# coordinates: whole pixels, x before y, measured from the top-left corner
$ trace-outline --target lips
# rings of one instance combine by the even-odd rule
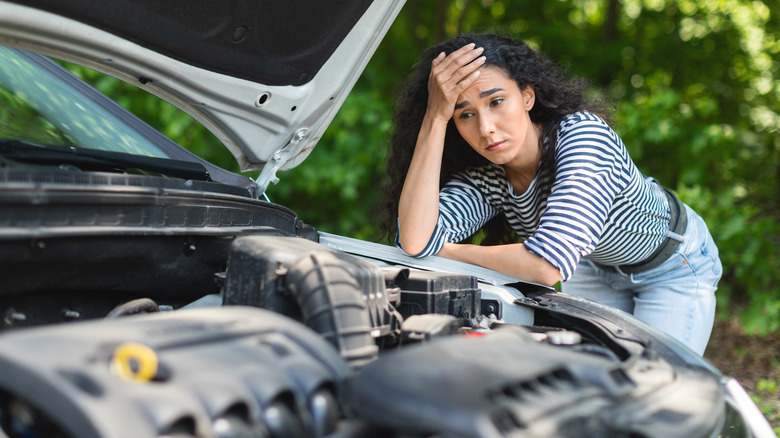
[[[491,144],[487,146],[486,150],[491,152],[497,150],[506,143],[504,142],[506,141],[500,141]]]

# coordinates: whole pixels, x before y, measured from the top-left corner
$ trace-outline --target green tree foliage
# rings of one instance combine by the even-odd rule
[[[540,2],[533,0],[409,0],[311,157],[296,168],[279,174],[281,182],[266,191],[272,201],[291,207],[303,219],[321,230],[371,240],[380,234],[371,207],[379,200],[394,99],[423,48],[463,31],[495,31],[517,36],[592,83],[593,92],[608,96],[615,105],[614,126],[642,171],[674,190],[705,218],[719,246],[725,270],[718,294],[722,314],[741,307],[743,324],[750,330],[764,333],[780,329],[780,259],[777,248],[780,241],[780,180],[777,173],[780,166],[780,39],[780,1],[774,0],[560,0]],[[139,114],[158,114],[150,123],[189,149],[233,171],[236,167],[231,156],[192,121],[149,99],[135,96],[122,103]]]

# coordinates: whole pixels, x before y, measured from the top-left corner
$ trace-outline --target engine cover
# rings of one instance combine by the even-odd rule
[[[9,436],[54,437],[147,437],[170,436],[225,437],[241,436],[280,437],[323,436],[333,431],[340,416],[340,400],[343,384],[350,371],[348,365],[326,341],[309,329],[281,315],[263,309],[236,307],[186,310],[168,313],[121,318],[113,321],[77,323],[6,333],[0,340],[0,422]]]
[[[676,369],[659,360],[633,365],[533,341],[529,333],[519,327],[504,327],[481,337],[450,337],[391,353],[361,369],[359,374],[349,382],[346,398],[359,416],[395,432],[399,436],[439,436],[452,438],[551,437],[662,437],[679,436],[702,438],[713,436],[713,420],[723,416],[723,400],[717,379],[695,370]]]

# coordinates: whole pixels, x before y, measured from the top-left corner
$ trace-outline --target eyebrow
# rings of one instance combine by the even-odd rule
[[[505,91],[501,88],[493,88],[488,90],[480,92],[479,97],[482,98],[496,93],[501,91]],[[466,106],[470,103],[468,100],[462,102],[455,105],[454,109],[457,110],[462,108]]]

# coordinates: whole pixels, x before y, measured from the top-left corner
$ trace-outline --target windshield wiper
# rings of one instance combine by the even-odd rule
[[[14,139],[0,138],[0,156],[13,161],[34,164],[47,164],[51,165],[70,164],[86,171],[125,171],[129,169],[137,169],[168,176],[192,180],[207,181],[211,180],[208,171],[202,164],[186,161],[172,159],[142,156],[116,152],[45,145]]]

